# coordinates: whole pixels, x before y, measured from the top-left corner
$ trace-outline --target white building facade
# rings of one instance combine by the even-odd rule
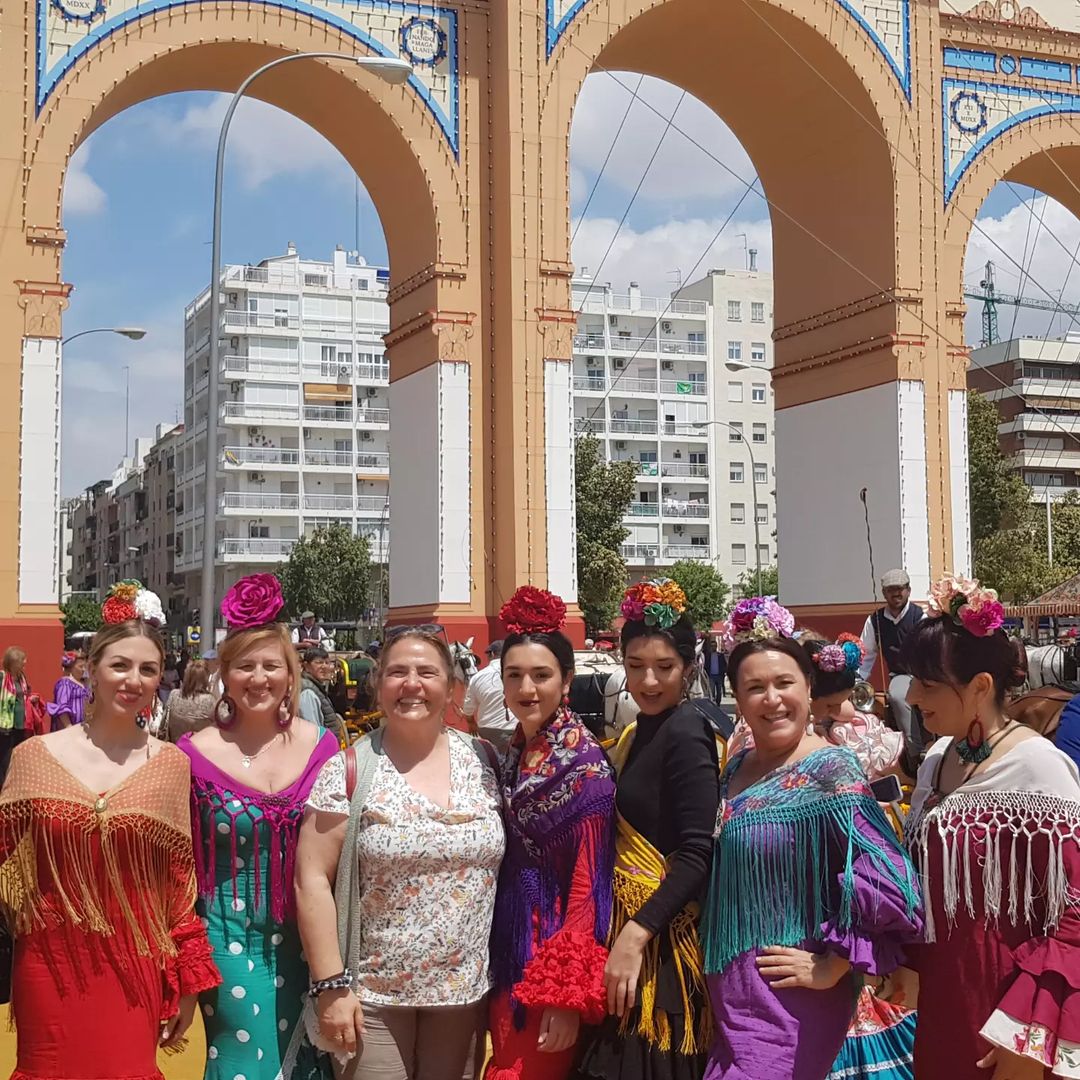
[[[330,263],[302,259],[291,244],[286,254],[252,266],[228,266],[223,273],[222,339],[218,427],[218,509],[215,527],[217,596],[243,574],[268,570],[286,559],[297,539],[335,522],[369,538],[373,562],[386,562],[389,528],[389,368],[382,339],[389,327],[388,272],[338,250]],[[176,573],[184,575],[187,596],[199,596],[201,577],[209,348],[209,292],[207,288],[185,310],[185,432],[177,452]]]
[[[774,523],[771,364],[771,277],[758,272],[715,271],[679,290],[673,298],[644,296],[633,282],[624,293],[583,277],[572,283],[578,322],[574,345],[574,432],[590,433],[602,441],[608,460],[634,460],[638,465],[636,493],[624,523],[629,532],[622,551],[633,579],[650,576],[682,559],[710,561],[730,584],[755,563],[754,514],[758,513],[763,566],[772,565]],[[746,445],[714,420],[742,426],[757,465],[757,501],[751,495],[756,480]],[[736,304],[741,316],[728,323],[729,302]]]

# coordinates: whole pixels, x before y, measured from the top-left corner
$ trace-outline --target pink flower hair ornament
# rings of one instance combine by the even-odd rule
[[[954,575],[948,575],[931,586],[928,609],[931,616],[951,618],[955,624],[977,637],[988,637],[1004,625],[1004,609],[995,590],[982,587],[977,580]]]
[[[721,645],[725,654],[730,654],[736,646],[746,641],[783,637],[794,637],[795,620],[790,611],[778,603],[775,597],[752,597],[741,600],[735,605],[727,619],[721,637]]]
[[[846,671],[857,672],[863,660],[864,655],[861,641],[852,634],[846,633],[840,635],[836,642],[825,645],[812,657],[817,667],[826,672],[835,673]]]
[[[230,631],[236,631],[255,628],[273,623],[284,606],[284,599],[280,582],[274,574],[261,573],[247,576],[238,580],[221,601],[221,613]]]

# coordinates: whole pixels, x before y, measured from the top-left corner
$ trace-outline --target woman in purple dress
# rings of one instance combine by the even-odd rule
[[[901,945],[917,939],[921,929],[918,885],[913,869],[875,799],[856,756],[814,734],[810,712],[811,662],[805,650],[790,638],[793,616],[770,598],[756,598],[739,603],[728,623],[729,675],[740,711],[754,735],[754,747],[733,757],[724,773],[711,879],[702,926],[706,975],[715,1018],[715,1034],[705,1080],[822,1080],[829,1072],[848,1032],[862,975],[886,975],[902,963]]]
[[[79,653],[69,651],[62,654],[61,666],[64,673],[54,686],[54,701],[45,705],[52,720],[52,729],[56,730],[82,723],[85,717],[85,707],[90,693],[85,685],[86,659]]]

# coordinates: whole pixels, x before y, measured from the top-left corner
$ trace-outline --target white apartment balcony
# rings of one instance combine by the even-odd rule
[[[227,562],[255,562],[276,563],[287,560],[296,540],[283,538],[227,538],[218,542],[216,553],[218,559]]]
[[[390,408],[359,405],[356,410],[355,426],[359,428],[388,429],[390,424]]]
[[[638,337],[613,335],[610,340],[609,350],[614,353],[626,353],[655,355],[657,350],[657,339],[653,337]]]
[[[295,263],[282,263],[265,267],[245,266],[231,266],[224,269],[222,276],[223,285],[229,282],[240,282],[254,284],[286,285],[296,287],[299,283],[299,272]]]
[[[300,374],[299,361],[295,359],[273,358],[258,358],[234,355],[226,355],[222,361],[222,374],[226,376],[248,377],[295,378]]]
[[[578,351],[589,352],[594,353],[600,351],[605,351],[606,347],[605,338],[603,334],[579,334],[574,336],[573,343],[573,348]]]
[[[660,548],[659,544],[622,544],[620,550],[623,558],[632,562],[639,561],[650,561],[659,558]]]
[[[354,410],[351,406],[326,406],[304,405],[303,416],[305,424],[336,427],[341,426],[367,428],[388,428],[390,423],[390,410],[386,408],[359,407]]]
[[[661,476],[677,480],[684,479],[705,478],[709,477],[709,465],[705,463],[663,462],[660,467]]]
[[[361,451],[356,453],[356,471],[372,474],[388,475],[390,466],[390,452],[382,451],[367,452]]]
[[[673,300],[661,297],[637,296],[633,298],[630,294],[606,293],[597,289],[585,298],[579,299],[576,295],[573,299],[575,310],[594,313],[617,312],[646,312],[655,313],[666,318],[671,315],[689,315],[702,317],[707,314],[708,307],[706,301],[680,300]]]
[[[223,314],[223,325],[226,332],[251,330],[252,329],[265,330],[296,331],[299,327],[299,315],[264,312],[255,312],[227,309]]]
[[[1064,445],[1069,449],[1057,450],[1025,450],[1015,452],[1008,457],[1009,464],[1014,468],[1052,470],[1075,470],[1080,468],[1080,445],[1076,444],[1070,439],[1064,439]]]
[[[237,492],[224,492],[219,503],[221,511],[227,515],[255,511],[264,514],[280,513],[295,514],[299,508],[299,498],[298,494]]]
[[[355,496],[344,494],[312,494],[303,496],[304,511],[327,512],[359,513],[365,516],[380,516],[385,513],[389,502],[385,496]]]
[[[660,383],[660,394],[679,396],[708,396],[707,383],[703,380],[680,380],[662,379]]]
[[[221,408],[221,419],[225,422],[242,422],[266,426],[295,426],[299,419],[300,414],[299,405],[241,402],[225,402]]]
[[[277,467],[295,469],[300,460],[300,451],[294,448],[247,446],[225,446],[223,453],[225,467],[269,468]]]
[[[350,471],[354,468],[355,454],[352,450],[321,450],[304,449],[303,454],[303,463],[305,467],[333,470],[342,469]]]
[[[589,393],[603,393],[607,388],[608,383],[606,377],[602,375],[590,376],[574,376],[573,383],[574,392]]]
[[[663,503],[663,517],[668,518],[680,519],[701,518],[709,518],[709,505],[705,503],[692,503],[666,499]]]
[[[666,337],[660,337],[659,352],[665,355],[682,355],[692,357],[705,357],[707,350],[706,342],[695,340]]]
[[[603,376],[574,376],[574,391],[581,393],[603,393],[609,389],[618,391],[620,395],[632,396],[637,395],[655,396],[658,384],[656,379],[646,379],[617,376],[609,380]]]
[[[637,518],[642,517],[655,518],[659,518],[659,504],[655,502],[632,502],[628,507],[625,516],[629,518]]]
[[[389,381],[389,367],[387,363],[380,364],[354,363],[346,361],[341,363],[333,362],[305,363],[302,368],[303,378],[322,381],[335,380],[342,383],[350,383],[354,380],[362,384],[388,385]]]
[[[665,558],[673,560],[691,559],[708,560],[712,558],[710,545],[684,544],[666,544],[663,549]]]

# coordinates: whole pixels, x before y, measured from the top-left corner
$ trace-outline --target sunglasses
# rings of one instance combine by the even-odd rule
[[[440,638],[447,641],[445,628],[439,624],[430,623],[413,625],[407,624],[394,626],[385,628],[383,636],[384,645],[395,638],[406,632],[418,633],[430,637]]]

